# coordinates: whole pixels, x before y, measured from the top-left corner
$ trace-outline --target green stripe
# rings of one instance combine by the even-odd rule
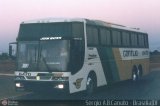
[[[115,60],[112,48],[108,47],[98,47],[97,49],[99,54],[102,65],[106,78],[106,79],[108,83],[112,83],[120,80],[120,79],[117,66],[116,64],[116,60]]]

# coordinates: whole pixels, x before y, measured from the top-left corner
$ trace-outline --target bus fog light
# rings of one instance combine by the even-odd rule
[[[58,88],[63,89],[64,87],[64,85],[63,84],[59,84],[58,87]]]

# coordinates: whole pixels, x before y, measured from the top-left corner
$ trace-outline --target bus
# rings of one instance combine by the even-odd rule
[[[15,72],[15,84],[16,90],[50,90],[48,89],[56,90],[56,89],[70,93],[74,93],[84,91],[88,94],[92,94],[98,87],[125,80],[131,79],[136,82],[141,77],[149,73],[149,53],[148,34],[138,28],[132,28],[125,26],[108,22],[98,20],[94,20],[82,18],[50,18],[48,19],[44,19],[25,21],[20,24],[18,36],[16,40],[17,48],[17,68]]]

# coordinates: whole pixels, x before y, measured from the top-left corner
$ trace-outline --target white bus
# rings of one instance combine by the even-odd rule
[[[17,69],[15,72],[15,85],[17,90],[37,90],[42,89],[46,90],[51,89],[56,89],[63,90],[66,92],[73,93],[81,91],[85,91],[90,94],[98,87],[102,86],[119,81],[130,79],[137,80],[142,76],[149,73],[149,52],[148,37],[147,33],[143,32],[138,29],[101,21],[97,20],[93,20],[77,18],[70,19],[62,18],[58,19],[54,18],[52,19],[44,19],[28,21],[22,22],[20,26],[19,33],[17,39]]]

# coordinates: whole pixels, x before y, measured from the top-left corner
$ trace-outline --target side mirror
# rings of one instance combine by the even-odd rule
[[[9,55],[11,58],[12,54],[12,45],[9,45]]]
[[[13,43],[9,43],[9,57],[13,59],[16,59],[16,55],[17,47],[17,42],[11,42]]]

